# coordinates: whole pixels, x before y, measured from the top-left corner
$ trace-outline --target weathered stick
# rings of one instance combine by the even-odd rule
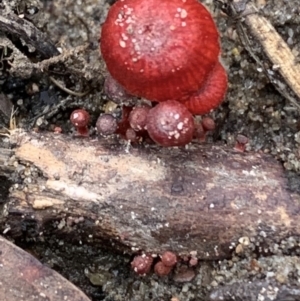
[[[272,64],[272,70],[278,71],[292,91],[293,91],[298,98],[296,102],[292,97],[288,97],[299,110],[300,106],[300,84],[299,80],[300,74],[300,64],[296,57],[280,35],[268,20],[260,14],[255,6],[251,1],[239,0],[232,0],[233,13],[237,16],[240,16],[245,26],[262,47],[263,51]],[[286,91],[282,91],[279,89],[281,93],[287,96]]]
[[[27,133],[12,134],[12,138],[17,144],[14,157],[8,161],[16,167],[16,160],[20,164],[17,168],[24,182],[11,190],[9,201],[5,207],[7,215],[3,223],[10,228],[13,236],[20,236],[27,222],[33,225],[37,237],[46,230],[59,234],[63,233],[68,238],[96,243],[100,240],[108,240],[114,248],[132,253],[142,249],[147,252],[160,253],[164,250],[172,250],[181,255],[186,255],[195,250],[199,259],[212,259],[228,257],[241,237],[247,237],[255,243],[267,249],[272,243],[288,236],[300,234],[299,207],[299,196],[291,195],[286,189],[286,182],[281,165],[270,157],[256,153],[238,153],[223,146],[211,145],[193,145],[186,149],[172,149],[155,147],[143,147],[133,148],[127,153],[124,146],[103,140],[77,139],[64,135]],[[57,222],[57,228],[52,229],[53,221]],[[0,161],[1,171],[4,163]]]
[[[24,19],[20,18],[12,13],[5,15],[0,15],[0,31],[11,34],[14,38],[22,39],[28,44],[34,47],[39,55],[40,55],[42,59],[46,59],[60,54],[54,44],[47,38],[45,34],[36,28],[33,24],[28,21]]]

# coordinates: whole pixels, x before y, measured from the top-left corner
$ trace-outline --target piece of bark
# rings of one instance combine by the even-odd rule
[[[85,301],[89,301],[90,300],[85,294],[64,278],[56,272],[43,265],[36,259],[34,257],[0,236],[0,262],[1,266],[0,271],[0,277],[1,281],[0,290],[0,301],[15,301],[24,300],[28,301],[35,300],[62,301],[60,300]]]
[[[299,209],[299,196],[290,193],[287,188],[287,183],[282,166],[269,156],[257,153],[240,153],[223,146],[213,145],[192,145],[188,148],[132,147],[127,153],[125,146],[104,140],[81,139],[50,133],[24,133],[12,133],[11,141],[17,142],[14,157],[9,161],[14,165],[17,160],[26,169],[19,168],[24,183],[11,190],[4,221],[12,236],[22,235],[26,224],[30,224],[31,236],[35,232],[37,237],[50,232],[54,235],[64,235],[66,239],[96,243],[104,240],[109,242],[105,246],[112,246],[117,250],[134,253],[140,250],[157,254],[169,249],[180,255],[187,255],[193,250],[199,259],[215,259],[230,257],[239,239],[245,236],[254,244],[266,250],[276,242],[291,235],[298,236],[300,232]]]

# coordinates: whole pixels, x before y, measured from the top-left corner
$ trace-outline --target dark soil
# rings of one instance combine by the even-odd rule
[[[12,126],[10,113],[13,106],[16,111],[14,118],[18,128],[40,131],[52,131],[59,126],[64,133],[72,134],[74,130],[69,121],[70,114],[74,108],[85,108],[91,115],[91,134],[96,136],[94,128],[96,120],[101,112],[108,112],[116,107],[107,97],[103,91],[103,82],[107,73],[99,52],[100,29],[112,1],[99,0],[71,1],[4,0],[4,5],[25,16],[33,24],[48,35],[50,41],[62,51],[62,55],[42,62],[43,55],[30,48],[12,35],[0,31],[0,123],[1,133],[8,134],[4,127],[8,128]],[[283,284],[296,284],[299,279],[300,264],[299,255],[293,248],[294,244],[293,238],[278,245],[272,257],[258,257],[254,247],[246,258],[235,254],[232,259],[219,262],[203,262],[195,268],[196,276],[192,281],[184,282],[174,281],[173,275],[163,278],[153,275],[138,277],[130,268],[131,257],[121,254],[117,254],[85,244],[79,245],[55,236],[47,241],[32,241],[24,234],[17,244],[63,275],[83,290],[93,300],[115,301],[120,300],[179,300],[184,301],[205,300],[212,289],[224,284],[231,284],[238,280],[246,282],[264,279],[273,279]],[[212,4],[223,1],[202,1],[212,11],[221,34],[222,50],[222,62],[228,71],[229,89],[226,98],[220,107],[209,115],[216,121],[217,129],[207,140],[234,146],[237,135],[242,134],[250,139],[245,151],[270,153],[281,162],[289,174],[291,189],[299,193],[300,152],[300,127],[299,110],[278,92],[250,53],[244,47],[236,30],[236,21]],[[255,0],[256,5],[275,27],[300,61],[300,33],[299,0],[273,0],[269,1]],[[6,200],[10,183],[6,177],[0,177],[0,205]],[[261,47],[249,36],[252,49],[262,62],[267,64],[267,60],[261,52]],[[1,135],[1,145],[7,145],[9,138]],[[249,271],[249,265],[255,263],[259,268]],[[121,108],[116,108],[117,114]],[[251,290],[246,287],[244,291]]]

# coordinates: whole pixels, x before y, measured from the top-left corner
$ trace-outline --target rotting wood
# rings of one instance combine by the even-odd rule
[[[102,240],[109,241],[111,246],[120,251],[134,253],[140,250],[147,252],[160,253],[164,250],[172,250],[181,255],[186,255],[193,251],[197,251],[197,257],[201,259],[218,259],[230,256],[240,237],[246,237],[267,250],[273,243],[292,235],[298,237],[300,233],[299,209],[299,196],[291,193],[286,189],[287,183],[282,166],[275,160],[268,156],[257,153],[239,153],[224,146],[212,145],[191,145],[188,149],[162,148],[156,146],[142,147],[131,147],[128,154],[124,145],[119,145],[112,141],[105,140],[77,139],[65,135],[18,132],[12,134],[11,140],[18,145],[14,148],[14,156],[7,161],[15,165],[19,162],[18,170],[24,182],[11,188],[9,200],[5,207],[6,216],[1,224],[11,229],[11,235],[16,237],[22,233],[22,228],[29,220],[37,236],[49,231],[75,240],[96,243]],[[59,225],[55,228],[51,228],[55,221]],[[34,176],[34,170],[38,170],[38,176]]]

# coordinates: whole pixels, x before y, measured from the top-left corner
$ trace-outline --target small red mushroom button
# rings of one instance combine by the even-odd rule
[[[77,134],[80,136],[88,136],[89,134],[88,125],[90,120],[90,116],[88,112],[86,110],[82,109],[77,109],[72,112],[70,118],[71,123],[73,124],[77,131]]]

